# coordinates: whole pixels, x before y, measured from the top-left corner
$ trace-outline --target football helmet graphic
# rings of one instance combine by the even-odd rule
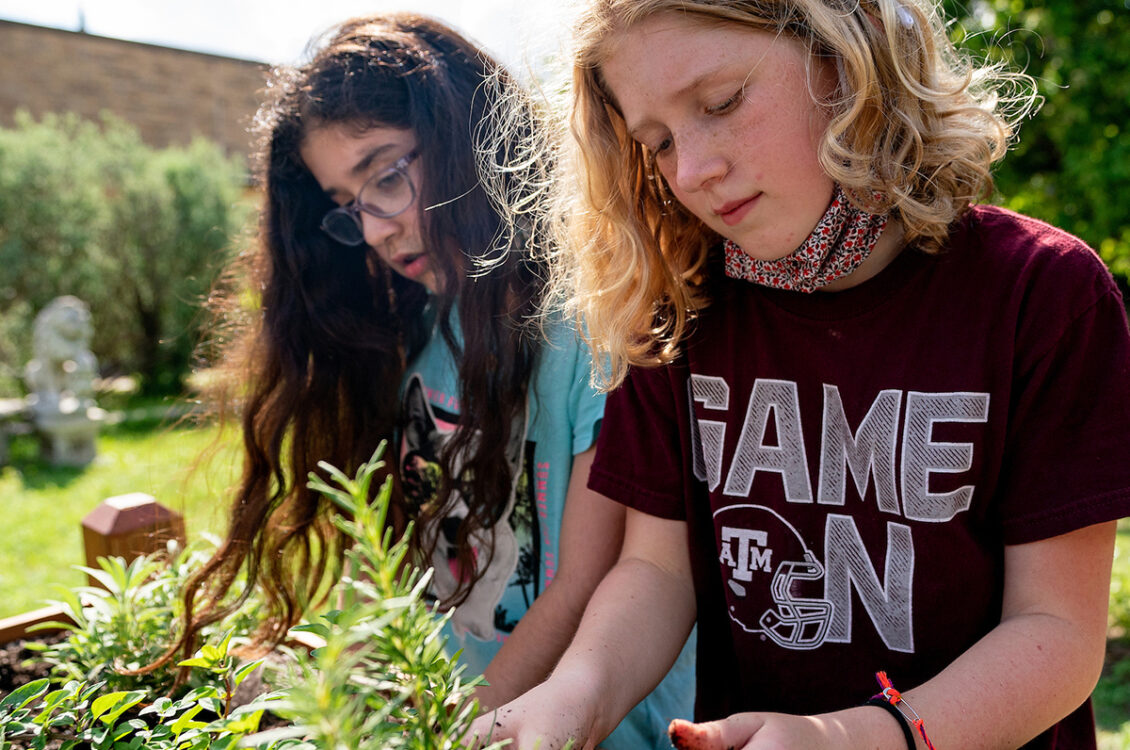
[[[728,589],[726,595],[730,618],[747,632],[760,633],[781,647],[798,650],[819,648],[826,637],[834,609],[832,603],[817,594],[821,592],[824,569],[796,529],[777,512],[765,506],[744,504],[721,508],[714,513],[715,530],[722,573]]]

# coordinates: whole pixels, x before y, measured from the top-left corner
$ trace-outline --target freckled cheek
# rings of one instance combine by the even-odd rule
[[[735,123],[726,134],[732,166],[742,171],[745,180],[754,183],[746,187],[762,185],[765,178],[764,164],[766,159],[779,152],[783,144],[774,141],[772,133],[767,133],[765,129],[752,122],[742,121]]]

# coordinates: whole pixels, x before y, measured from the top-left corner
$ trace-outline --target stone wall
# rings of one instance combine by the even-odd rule
[[[106,109],[134,125],[147,143],[157,147],[186,144],[197,134],[219,143],[229,154],[246,156],[250,150],[249,127],[265,82],[266,64],[0,20],[0,126],[11,126],[17,109],[26,109],[38,118],[45,112],[74,112],[92,120]]]

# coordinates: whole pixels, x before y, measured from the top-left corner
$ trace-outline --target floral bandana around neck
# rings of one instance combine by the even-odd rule
[[[869,256],[888,220],[888,214],[872,214],[855,208],[848,200],[840,186],[836,185],[830,206],[814,230],[799,248],[786,257],[771,261],[758,260],[743,251],[741,247],[729,240],[725,241],[725,272],[727,276],[774,288],[810,293],[852,272]]]

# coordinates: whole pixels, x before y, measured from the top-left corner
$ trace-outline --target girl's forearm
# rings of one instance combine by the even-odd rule
[[[592,726],[595,740],[600,740],[614,729],[621,719],[661,681],[676,659],[694,623],[695,603],[693,590],[688,581],[647,561],[636,558],[625,558],[612,569],[592,598],[573,641],[548,681],[570,691],[584,685],[588,715],[583,723]]]
[[[485,675],[491,685],[476,692],[485,707],[492,708],[510,700],[545,680],[573,638],[583,613],[596,587],[618,559],[624,536],[625,510],[623,506],[587,488],[586,484],[595,449],[590,449],[575,456],[563,513],[557,573],[552,582],[534,602],[488,667]]]
[[[1019,747],[1069,714],[1085,701],[1097,682],[1104,655],[1109,573],[1113,550],[1114,524],[1101,524],[1035,543],[1006,548],[1006,587],[1002,622],[934,678],[917,687],[899,686],[908,704],[921,716],[930,740],[939,748],[966,748],[970,750]],[[849,737],[868,738],[860,722],[873,726],[875,707],[862,707],[825,716],[842,723]],[[916,733],[918,748],[927,747]],[[857,747],[875,746],[862,741]]]
[[[476,695],[484,708],[491,709],[509,701],[546,679],[569,644],[576,630],[585,605],[585,598],[580,598],[569,591],[566,581],[555,580],[522,618],[501,649],[488,666],[484,675],[490,685],[476,690]]]

